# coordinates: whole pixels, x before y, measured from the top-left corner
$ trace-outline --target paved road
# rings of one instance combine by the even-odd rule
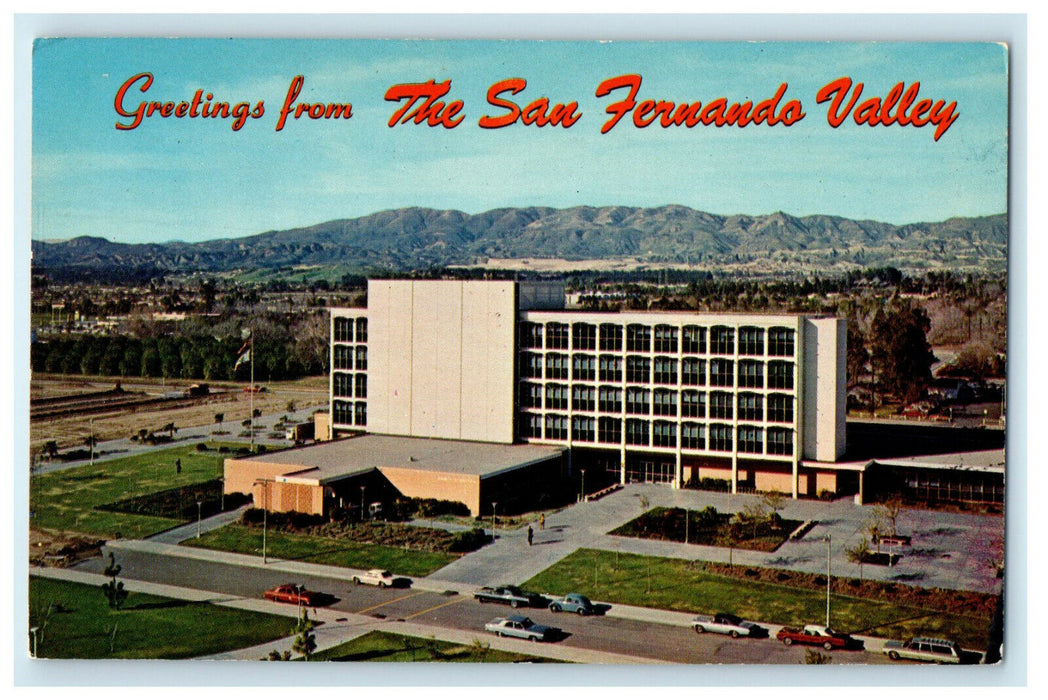
[[[689,626],[690,615],[612,605],[605,615],[586,618],[534,608],[515,611],[505,606],[479,603],[472,598],[473,586],[463,586],[450,595],[443,584],[421,579],[418,587],[385,589],[354,585],[348,580],[353,571],[330,572],[331,567],[311,567],[292,562],[274,562],[268,567],[181,556],[183,548],[169,548],[170,556],[155,548],[137,549],[133,546],[117,548],[123,580],[155,582],[183,589],[209,591],[219,597],[259,600],[266,589],[291,581],[336,597],[324,614],[338,622],[365,615],[373,620],[369,628],[385,629],[384,623],[410,623],[428,628],[464,632],[487,641],[490,635],[482,631],[486,621],[515,612],[528,615],[537,622],[562,628],[567,636],[555,645],[579,655],[572,660],[588,659],[590,653],[609,654],[620,661],[628,658],[634,662],[803,664],[805,649],[785,646],[772,638],[760,640],[733,639],[716,635],[696,635]],[[887,663],[887,659],[878,653],[880,640],[869,640],[870,652],[834,652],[834,663]],[[78,573],[100,574],[105,565],[98,559],[76,567]],[[331,646],[346,636],[331,634]],[[247,561],[254,558],[235,556],[230,561]]]

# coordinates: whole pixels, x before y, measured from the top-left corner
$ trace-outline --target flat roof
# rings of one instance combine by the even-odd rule
[[[949,469],[953,470],[966,471],[1004,472],[1006,465],[1005,451],[1001,449],[992,450],[933,455],[918,456],[903,458],[873,459],[871,463],[887,466]]]
[[[563,454],[565,448],[534,445],[517,445],[368,434],[362,436],[333,441],[252,457],[251,461],[302,467],[285,475],[304,480],[327,483],[358,475],[379,467],[387,467],[487,477],[558,457]]]

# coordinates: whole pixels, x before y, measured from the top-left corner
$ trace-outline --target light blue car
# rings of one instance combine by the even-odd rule
[[[597,612],[596,608],[586,596],[576,593],[569,593],[561,599],[553,601],[549,604],[549,609],[553,612],[573,612],[584,616],[594,614]]]

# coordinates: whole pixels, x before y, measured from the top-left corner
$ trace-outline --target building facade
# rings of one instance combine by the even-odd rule
[[[787,493],[795,497],[837,488],[835,470],[823,468],[845,454],[846,326],[842,319],[791,314],[719,314],[688,312],[597,313],[564,310],[564,290],[550,284],[503,281],[371,280],[366,309],[332,309],[331,430],[502,443],[520,442],[565,447],[579,468],[598,468],[605,477],[621,482],[659,482],[681,487],[706,479],[724,480],[733,492],[743,488]]]

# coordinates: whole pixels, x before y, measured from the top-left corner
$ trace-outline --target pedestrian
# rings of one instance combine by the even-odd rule
[[[180,458],[176,460],[176,464],[175,462],[176,470],[176,474],[180,474],[182,470],[182,467]]]
[[[527,532],[527,539],[529,547],[532,546],[533,540],[533,530],[531,526],[529,525]]]
[[[543,514],[540,514],[539,522],[540,526],[540,530],[544,530],[545,518],[544,512]]]

